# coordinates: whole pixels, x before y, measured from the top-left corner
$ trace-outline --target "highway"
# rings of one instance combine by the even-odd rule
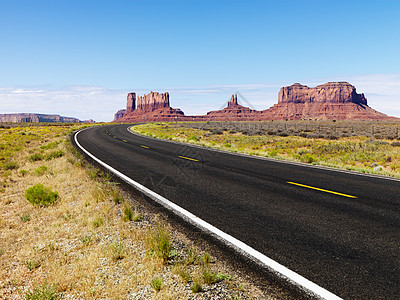
[[[130,133],[127,125],[110,125],[91,128],[80,132],[76,139],[87,151],[110,166],[209,223],[338,296],[347,299],[400,299],[400,181],[283,162],[237,155],[144,137]]]

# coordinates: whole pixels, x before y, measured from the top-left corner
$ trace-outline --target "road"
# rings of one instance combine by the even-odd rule
[[[107,164],[211,224],[338,296],[347,299],[400,299],[400,182],[371,176],[365,176],[332,170],[226,153],[138,136],[127,131],[128,125],[111,125],[89,129],[79,133],[77,139],[85,149]]]

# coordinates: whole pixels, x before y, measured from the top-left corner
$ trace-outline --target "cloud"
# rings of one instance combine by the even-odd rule
[[[128,91],[122,90],[115,90],[97,86],[68,86],[59,88],[51,87],[39,87],[35,88],[13,87],[0,89],[0,113],[18,113],[29,112],[51,114],[59,114],[65,116],[77,117],[82,120],[89,119],[93,119],[97,121],[112,121],[114,113],[125,105],[124,100]]]
[[[30,90],[18,89],[11,92],[14,94],[28,94],[37,93],[41,93],[44,91],[42,90]]]
[[[379,111],[392,116],[400,117],[400,74],[377,74],[373,75],[368,75],[351,78],[351,82],[357,89],[358,93],[364,93],[367,98],[368,104],[371,107]]]

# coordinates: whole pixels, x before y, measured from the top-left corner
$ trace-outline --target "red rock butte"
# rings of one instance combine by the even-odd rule
[[[280,88],[278,96],[278,103],[268,109],[260,111],[254,110],[239,104],[237,99],[237,95],[233,95],[228,103],[227,107],[221,110],[211,111],[202,116],[185,116],[183,112],[179,109],[170,108],[169,93],[160,94],[156,92],[152,92],[146,95],[136,98],[136,93],[129,93],[127,97],[127,105],[126,110],[119,110],[115,115],[114,122],[141,122],[164,121],[252,121],[275,120],[322,120],[334,119],[337,120],[386,120],[398,121],[400,118],[390,117],[371,108],[367,105],[367,100],[364,94],[358,94],[355,87],[346,82],[331,82],[311,88],[297,83],[290,86]]]

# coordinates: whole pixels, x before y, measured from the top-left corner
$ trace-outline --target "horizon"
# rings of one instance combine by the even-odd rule
[[[56,114],[85,120],[110,121],[118,110],[126,107],[126,93],[133,92],[142,95],[153,91],[170,93],[171,107],[179,108],[187,115],[201,115],[224,106],[232,94],[239,92],[257,110],[267,109],[277,103],[279,89],[297,82],[312,87],[328,82],[345,81],[355,86],[358,93],[364,93],[371,108],[391,116],[400,117],[400,59],[400,39],[396,38],[400,29],[400,1],[336,1],[332,3],[317,1],[286,1],[282,4],[271,1],[217,1],[172,1],[168,2],[158,1],[112,1],[61,1],[56,3],[45,0],[34,2],[17,0],[0,3],[0,25],[5,29],[0,34],[4,46],[0,48],[2,71],[0,75],[0,113],[27,113]]]

